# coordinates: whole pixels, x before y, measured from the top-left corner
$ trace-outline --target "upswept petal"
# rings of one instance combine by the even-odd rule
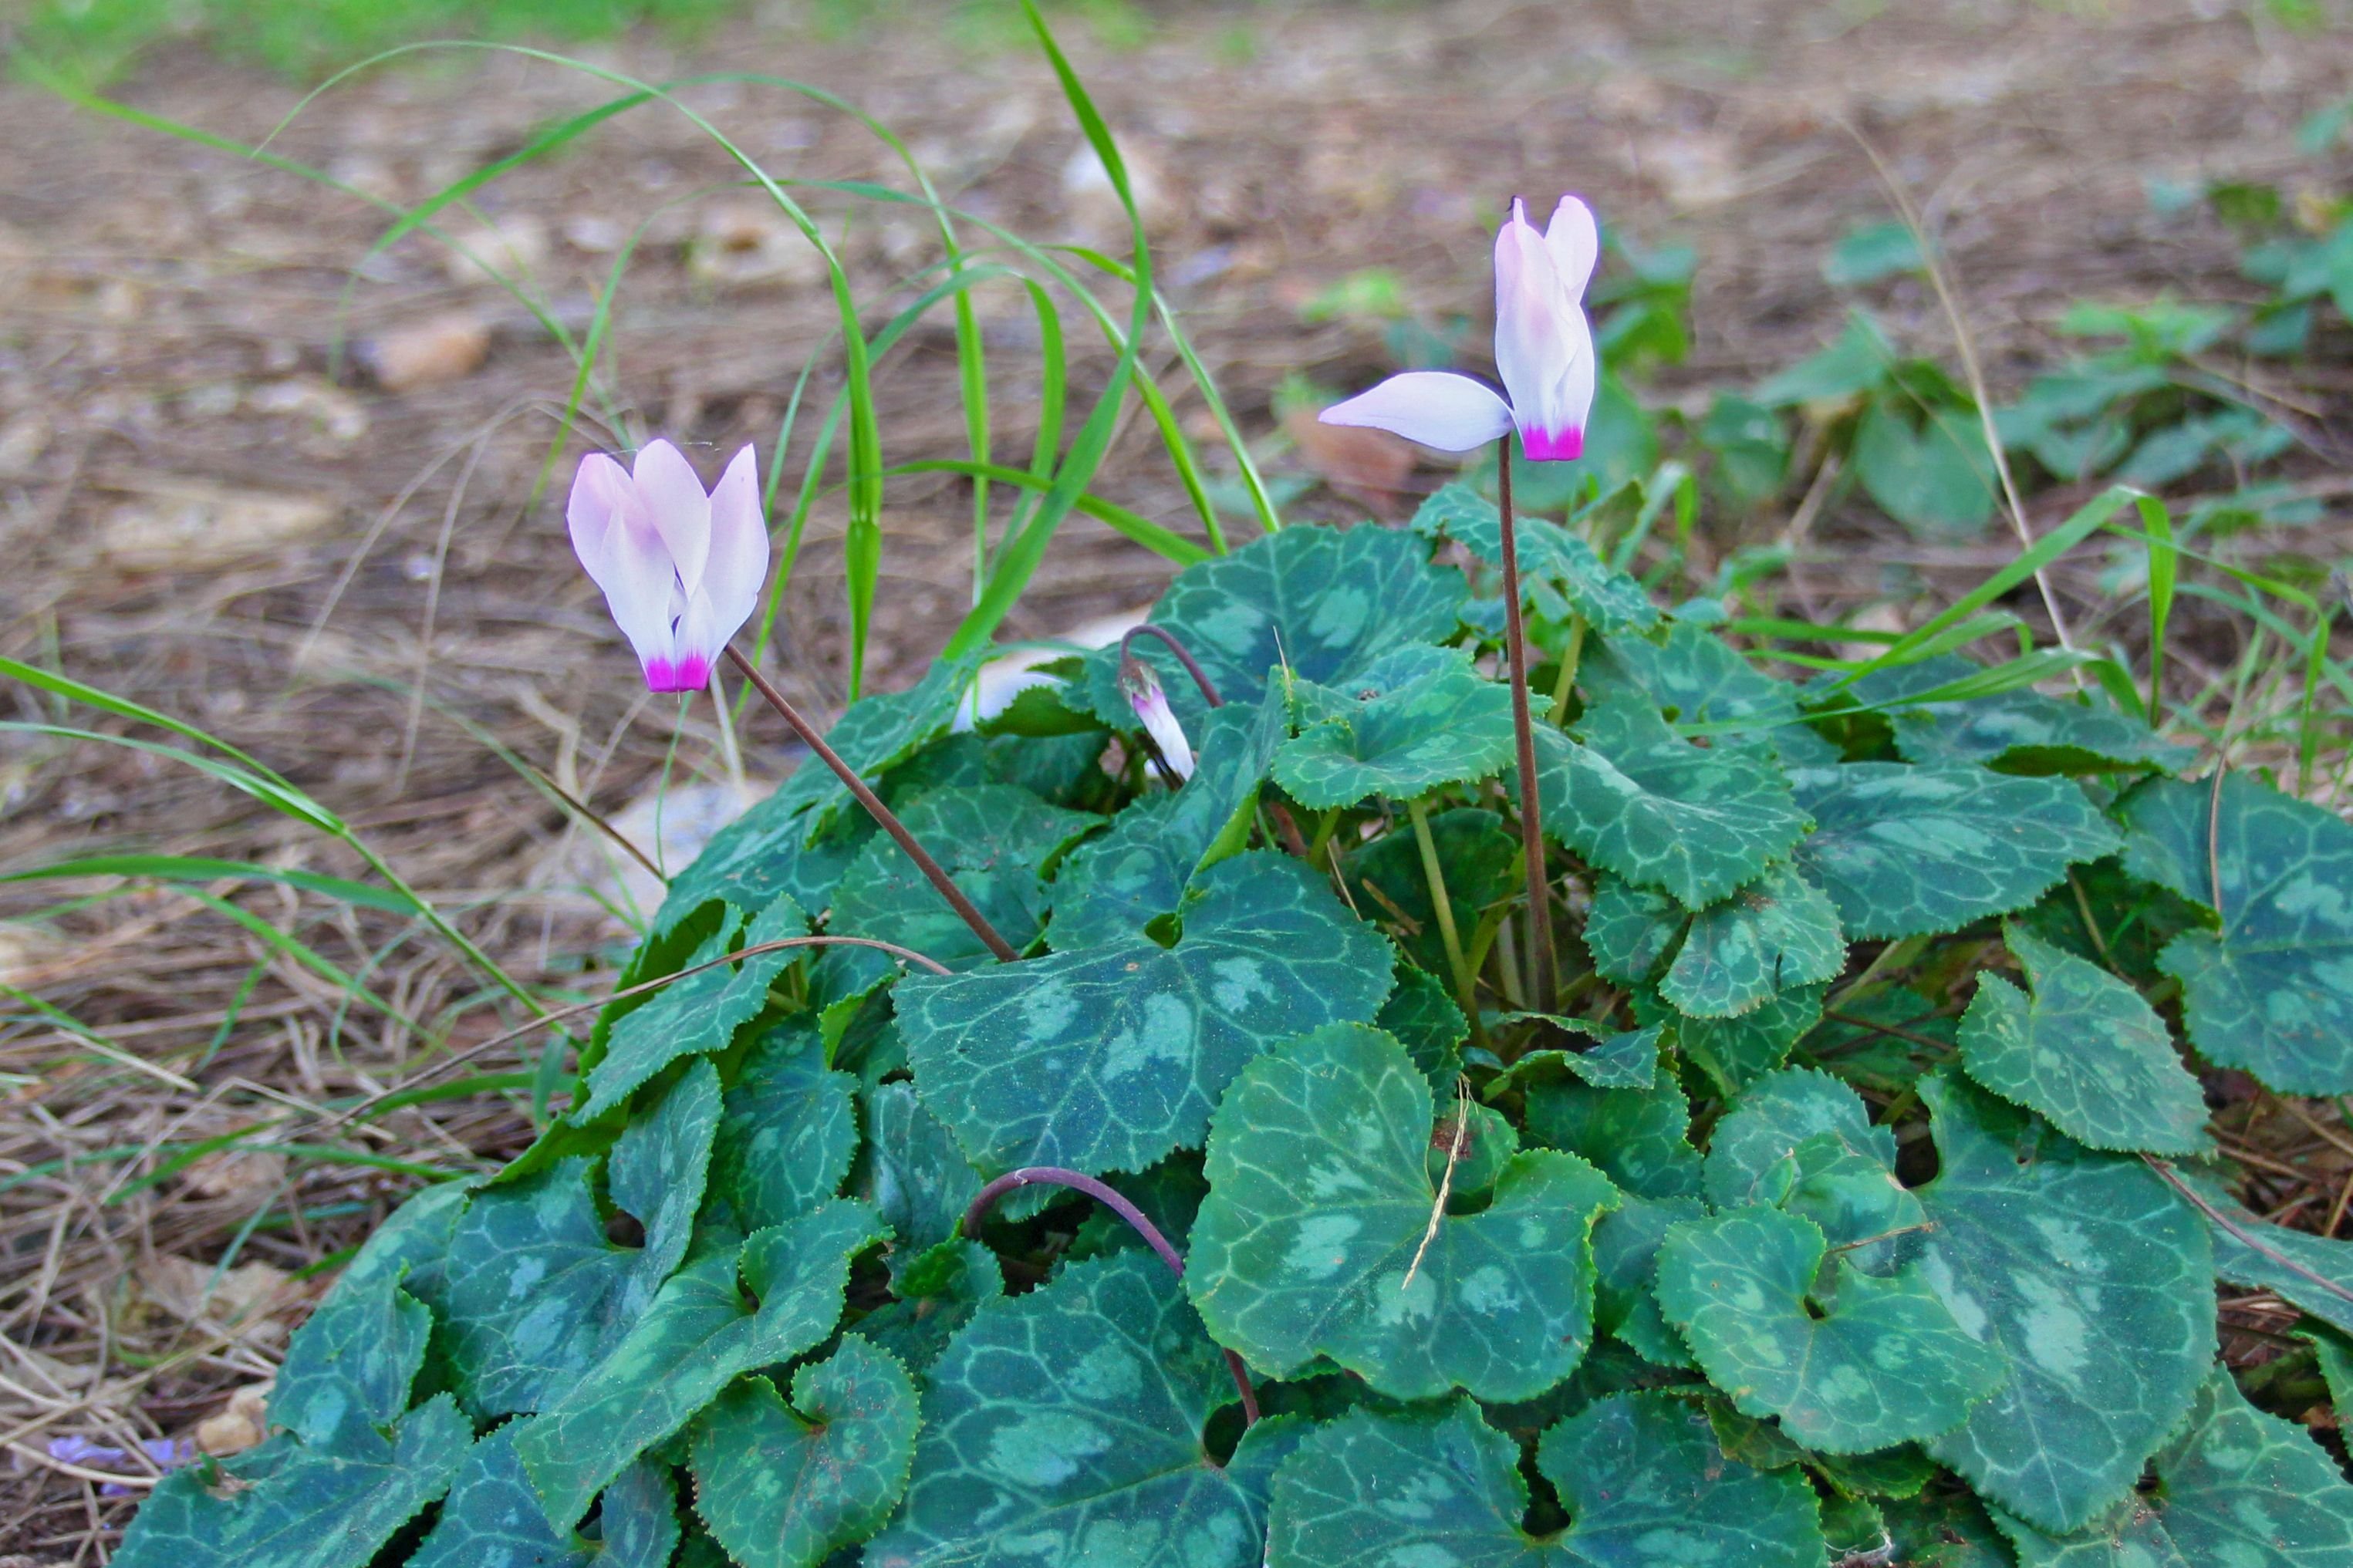
[[[1497,367],[1512,406],[1525,425],[1532,405],[1548,400],[1567,368],[1571,330],[1567,317],[1574,314],[1544,238],[1525,219],[1525,204],[1515,197],[1511,216],[1498,232],[1494,250],[1497,303],[1494,344]]]
[[[1588,205],[1575,195],[1566,195],[1561,197],[1545,234],[1546,245],[1553,258],[1557,277],[1571,304],[1581,300],[1597,262],[1599,244],[1597,221]]]
[[[1179,781],[1189,779],[1195,769],[1195,759],[1188,740],[1169,704],[1164,689],[1155,681],[1146,690],[1131,693],[1131,703],[1166,764]]]
[[[637,488],[672,557],[681,586],[690,594],[701,586],[708,561],[712,519],[709,498],[694,470],[673,445],[659,438],[639,450],[633,470]]]
[[[712,607],[718,642],[711,650],[714,658],[757,606],[769,560],[769,539],[761,507],[759,477],[754,448],[747,444],[734,456],[710,494],[711,528],[709,554],[702,585]]]
[[[650,676],[657,663],[670,661],[679,587],[672,560],[635,485],[612,458],[594,453],[582,460],[567,506],[567,521],[577,554],[605,595],[612,616]]]
[[[1567,335],[1571,351],[1559,378],[1542,395],[1514,408],[1525,451],[1533,461],[1576,460],[1583,455],[1585,432],[1597,390],[1598,359],[1583,310],[1572,310]]]
[[[1507,434],[1513,427],[1512,407],[1490,385],[1471,377],[1449,372],[1416,371],[1393,375],[1365,393],[1323,410],[1321,423],[1384,429],[1442,451],[1468,451]]]
[[[585,456],[576,472],[566,507],[568,531],[575,553],[593,580],[602,586],[607,579],[613,553],[607,537],[619,521],[622,511],[634,501],[634,485],[627,471],[610,457],[600,453]]]

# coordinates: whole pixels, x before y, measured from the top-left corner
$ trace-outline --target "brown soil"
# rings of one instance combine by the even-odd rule
[[[524,983],[600,994],[616,934],[572,886],[583,836],[489,741],[613,813],[649,790],[674,740],[673,708],[650,700],[563,539],[560,492],[533,493],[573,368],[517,306],[412,236],[350,278],[386,220],[365,202],[249,162],[79,111],[19,85],[0,90],[0,521],[8,567],[0,650],[208,727],[327,802]],[[2051,324],[2071,299],[2251,298],[2231,237],[2211,220],[2151,216],[2147,178],[2309,178],[2295,125],[2348,84],[2340,54],[2220,5],[1952,3],[1461,4],[1177,7],[1148,47],[1118,54],[1073,37],[1076,62],[1147,180],[1161,269],[1249,435],[1272,437],[1274,390],[1293,372],[1343,388],[1388,368],[1377,331],[1302,321],[1300,306],[1354,268],[1394,268],[1429,325],[1482,319],[1487,226],[1502,196],[1577,188],[1626,233],[1700,247],[1694,351],[1663,392],[1748,383],[1828,341],[1845,306],[1819,271],[1838,236],[1890,210],[1864,143],[1905,184],[1940,240],[1989,375],[2007,384],[2054,351]],[[11,1184],[40,1162],[206,1137],[290,1111],[283,1138],[455,1169],[495,1163],[530,1131],[517,1103],[485,1094],[325,1133],[303,1108],[388,1083],[501,1027],[478,973],[397,920],[248,882],[233,902],[369,982],[394,1016],[362,1005],[204,901],[234,887],[132,891],[105,878],[65,886],[100,900],[40,919],[59,884],[13,892],[0,925],[0,977],[104,1037],[104,1055],[25,1003],[0,1023],[0,1548],[33,1563],[102,1562],[131,1505],[39,1463],[52,1435],[179,1436],[269,1370],[309,1287],[294,1281],[237,1317],[224,1284],[200,1309],[168,1289],[182,1259],[291,1271],[353,1244],[415,1178],[294,1154],[234,1156],[133,1187],[153,1163],[112,1156]],[[766,242],[726,157],[679,113],[643,107],[481,193],[486,213],[540,234],[533,270],[561,320],[578,329],[629,225],[654,215],[616,311],[609,375],[639,434],[669,433],[711,464],[747,439],[766,447],[808,357],[814,402],[832,392],[829,299],[802,274],[747,284],[696,275],[691,241]],[[596,56],[650,79],[704,69],[776,70],[841,91],[903,134],[953,199],[1035,237],[1115,241],[1102,212],[1064,189],[1079,138],[1045,68],[1029,55],[959,58],[928,28],[831,44],[748,23],[680,58],[645,39]],[[80,854],[153,848],[359,876],[353,857],[197,772],[115,746],[18,733],[0,738],[0,868]],[[498,57],[372,74],[304,110],[271,151],[406,204],[609,94],[576,71]],[[955,622],[969,593],[970,501],[961,480],[893,482],[871,681],[911,680]],[[767,86],[712,82],[684,95],[779,175],[891,179],[893,166],[856,125]],[[1935,552],[1835,515],[1791,569],[1798,601],[1817,615],[1884,597],[1898,565],[1960,584],[2007,553],[2001,544]],[[1083,520],[1071,523],[1008,634],[1041,636],[1150,598],[1166,565]],[[792,584],[779,678],[827,711],[844,693],[839,496],[826,497]],[[250,143],[296,103],[284,83],[176,54],[120,89],[139,108]],[[888,458],[960,456],[952,342],[944,327],[916,333],[878,373]],[[1189,533],[1197,529],[1147,421],[1130,421],[1096,489]],[[857,284],[875,300],[932,256],[912,218],[865,215],[846,231]],[[1036,340],[1018,292],[983,294],[995,374],[1030,386]],[[1884,320],[1927,353],[1952,348],[1934,297],[1908,283],[1873,293]],[[337,363],[339,331],[369,344],[389,380],[419,360],[475,370],[400,393]],[[11,685],[7,718],[160,736]],[[744,737],[751,773],[773,779],[797,758],[760,713]],[[679,767],[715,773],[718,739],[702,703],[684,721]],[[1788,509],[1707,524],[1707,551],[1779,533]],[[998,450],[1027,452],[1030,414],[1007,399]],[[1071,327],[1082,397],[1109,363]],[[1316,489],[1295,513],[1346,517],[1356,506]],[[2099,594],[2089,566],[2062,583],[2086,607]],[[1313,472],[1277,441],[1276,470]]]

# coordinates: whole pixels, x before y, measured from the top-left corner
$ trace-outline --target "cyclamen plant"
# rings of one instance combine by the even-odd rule
[[[1579,532],[1450,485],[1403,529],[1293,527],[1181,573],[1130,644],[1047,667],[1057,681],[959,731],[977,656],[850,707],[818,755],[681,872],[581,1054],[568,1111],[502,1173],[419,1193],[375,1236],[289,1348],[263,1447],[158,1485],[116,1560],[126,1568],[810,1566],[854,1548],[869,1564],[1567,1564],[1816,1568],[1831,1562],[2319,1568],[2353,1563],[2353,1490],[2308,1433],[2254,1405],[2216,1355],[2217,1279],[2295,1303],[2336,1370],[2353,1326],[2353,1246],[2267,1224],[2237,1204],[2194,1068],[2233,1068],[2285,1094],[2353,1092],[2353,826],[2246,776],[2182,781],[2189,755],[2097,695],[2046,697],[1934,651],[1940,626],[1801,685],[1763,671],[1719,636],[1705,603],[1666,611]],[[662,506],[590,500],[588,565],[633,562],[614,602],[668,606],[634,643],[684,668],[743,592]],[[1555,418],[1502,353],[1514,417]],[[1556,304],[1584,274],[1555,260]]]

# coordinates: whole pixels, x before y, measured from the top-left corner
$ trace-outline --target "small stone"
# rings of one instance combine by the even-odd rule
[[[221,1458],[256,1447],[267,1437],[267,1401],[274,1384],[266,1382],[240,1387],[232,1393],[223,1408],[197,1424],[193,1436],[196,1447],[206,1455]]]
[[[117,481],[112,487],[132,496],[102,517],[98,532],[99,551],[112,563],[130,570],[185,570],[220,565],[284,549],[326,531],[341,519],[342,506],[327,498],[230,489],[191,480],[141,478]]]
[[[362,343],[359,358],[382,388],[395,394],[456,381],[472,374],[486,360],[492,335],[489,324],[471,311],[457,311],[436,316],[374,337]]]

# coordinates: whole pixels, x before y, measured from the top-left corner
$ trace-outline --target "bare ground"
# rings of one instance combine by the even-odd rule
[[[573,368],[523,312],[416,236],[349,278],[386,220],[360,198],[8,87],[0,100],[0,650],[203,724],[316,794],[525,984],[599,994],[617,931],[575,887],[595,859],[562,810],[491,749],[492,740],[610,814],[648,794],[673,745],[681,771],[717,770],[711,711],[651,703],[563,540],[558,499],[533,492]],[[2348,84],[2340,54],[2217,5],[1962,4],[1463,4],[1180,8],[1135,52],[1072,42],[1081,69],[1145,176],[1160,261],[1211,370],[1276,470],[1314,474],[1280,437],[1271,400],[1289,374],[1345,387],[1388,368],[1371,329],[1303,321],[1301,305],[1356,268],[1394,268],[1428,325],[1481,330],[1487,221],[1503,195],[1577,188],[1626,233],[1700,247],[1694,354],[1653,395],[1748,383],[1828,341],[1845,306],[1819,273],[1834,238],[1890,207],[1864,145],[1879,153],[1937,234],[1989,376],[2007,385],[2055,352],[2051,326],[2072,299],[2252,299],[2230,237],[2209,220],[2151,215],[2148,178],[2315,179],[2295,127]],[[351,1245],[418,1178],[307,1152],[305,1145],[454,1171],[492,1164],[530,1134],[515,1098],[481,1094],[322,1133],[313,1106],[384,1085],[501,1026],[477,973],[398,920],[253,882],[161,889],[93,878],[13,889],[0,942],[0,1551],[10,1564],[102,1562],[131,1506],[47,1462],[48,1437],[179,1436],[259,1378],[317,1285],[290,1276]],[[830,301],[787,258],[781,279],[735,279],[691,264],[698,236],[734,272],[760,270],[768,222],[745,215],[727,158],[679,114],[642,108],[481,194],[565,321],[583,322],[621,234],[653,215],[616,314],[610,374],[633,418],[712,458],[774,435],[804,361],[827,352]],[[904,135],[955,202],[1039,238],[1114,239],[1102,210],[1064,184],[1079,139],[1044,68],[1028,55],[962,56],[927,27],[831,43],[749,22],[681,57],[642,38],[595,57],[657,79],[702,69],[776,71],[841,91]],[[114,746],[17,733],[0,740],[0,870],[140,848],[356,875],[353,858],[198,772]],[[444,61],[363,78],[307,109],[271,150],[390,201],[412,202],[607,94],[578,73],[512,58]],[[910,680],[955,621],[969,590],[970,500],[960,480],[893,483],[871,680]],[[1792,602],[1820,616],[1973,582],[2005,548],[1926,550],[1862,516],[1828,515],[1789,570]],[[779,175],[890,178],[892,167],[856,125],[770,87],[711,82],[685,96]],[[1168,568],[1092,523],[1072,522],[1008,632],[1036,637],[1149,599]],[[839,498],[826,498],[793,583],[779,678],[822,710],[844,695]],[[284,83],[175,54],[120,89],[138,108],[251,143],[295,103]],[[944,331],[915,335],[879,373],[889,459],[958,455],[954,355]],[[1148,426],[1130,422],[1096,489],[1173,527],[1195,526]],[[2316,491],[2336,495],[2351,378],[2341,363],[2277,394],[2303,411]],[[867,216],[845,230],[860,291],[878,300],[930,256],[912,220]],[[387,353],[488,354],[470,374],[396,393],[336,356],[342,334]],[[2309,1221],[2341,1216],[2342,1134],[2281,1133]],[[1027,388],[1037,359],[1019,295],[984,295],[994,370]],[[277,1117],[273,1151],[218,1155],[164,1176],[142,1153]],[[1903,283],[1873,301],[1908,342],[1948,356],[1951,337],[1932,295]],[[374,1007],[229,916],[277,926],[374,989]],[[1709,520],[1706,552],[1780,533],[1797,497],[1765,514]],[[797,759],[759,717],[744,738],[751,773],[774,779]],[[12,687],[7,718],[90,725],[94,715]],[[1008,400],[999,450],[1027,452],[1029,414]],[[2086,615],[2100,599],[2090,566],[2060,583]],[[1314,489],[1293,510],[1340,518],[1356,505]],[[2074,498],[2053,494],[2032,509],[2047,527]],[[2343,512],[2319,536],[2345,553]]]

